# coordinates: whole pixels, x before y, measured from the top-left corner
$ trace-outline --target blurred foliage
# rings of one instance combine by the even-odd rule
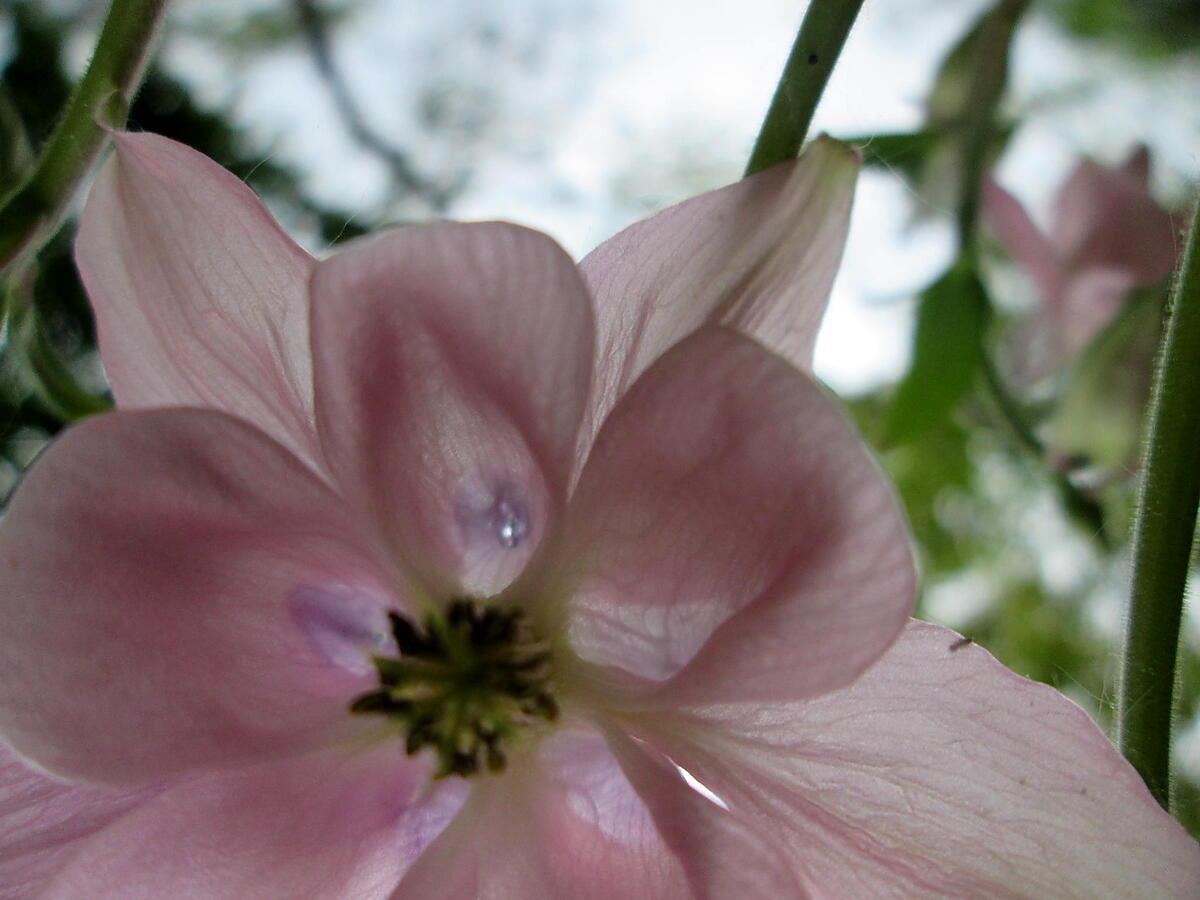
[[[1129,299],[1124,308],[1072,363],[1064,377],[1059,399],[1047,424],[1047,439],[1050,452],[1062,463],[1074,469],[1087,469],[1104,478],[1120,477],[1136,468],[1141,444],[1141,419],[1149,401],[1154,361],[1158,350],[1164,314],[1163,290],[1143,292]]]
[[[299,44],[304,37],[302,24],[291,4],[281,3],[273,7],[249,10],[245,15],[233,17],[219,10],[203,11],[181,27],[201,38],[222,45],[231,56],[253,56],[268,51]],[[320,8],[327,27],[336,27],[344,22],[363,5],[363,0],[342,0],[342,2],[325,2]]]
[[[1163,289],[1132,295],[1124,308],[1065,369],[1034,385],[1005,383],[1010,374],[990,360],[1007,356],[1006,343],[1027,335],[1027,319],[993,307],[985,277],[997,248],[976,239],[978,211],[963,200],[974,178],[993,166],[1022,125],[997,104],[989,122],[978,118],[978,99],[996,88],[972,79],[1006,76],[993,53],[990,70],[976,64],[989,16],[1024,11],[1019,2],[997,0],[951,48],[927,97],[924,122],[916,130],[855,137],[867,165],[890,172],[909,186],[914,217],[958,211],[959,260],[917,298],[913,351],[909,370],[899,383],[851,401],[861,428],[872,438],[908,512],[918,549],[925,587],[918,614],[954,626],[1022,675],[1051,684],[1089,709],[1106,726],[1112,725],[1123,604],[1127,590],[1127,541],[1132,519],[1138,448],[1162,319]],[[1155,16],[1146,4],[1095,1],[1056,4],[1060,16],[1071,6],[1090,38],[1113,38],[1134,19],[1147,28],[1171,15],[1190,20],[1153,52],[1190,52],[1196,43],[1188,29],[1199,20],[1196,3],[1161,3]],[[1200,645],[1184,634],[1178,734],[1200,731]],[[1179,775],[1177,815],[1200,836],[1200,773],[1195,768]],[[1014,33],[992,28],[991,39],[1008,42]]]
[[[984,340],[990,316],[990,306],[979,278],[969,260],[964,259],[923,293],[918,303],[913,360],[908,373],[898,386],[884,422],[883,441],[885,445],[906,441],[940,425],[956,405],[973,387],[984,353]]]
[[[1183,52],[1200,50],[1200,0],[1047,0],[1046,5],[1065,27],[1080,37],[1104,42],[1118,49],[1143,57],[1160,58]]]

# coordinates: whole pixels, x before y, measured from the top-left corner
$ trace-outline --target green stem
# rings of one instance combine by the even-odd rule
[[[1036,460],[1044,465],[1047,458],[1045,446],[1028,425],[1019,403],[1009,391],[990,356],[985,352],[981,361],[984,388],[1005,426],[1015,441]],[[1109,547],[1109,535],[1105,525],[1103,511],[1097,502],[1078,489],[1064,473],[1053,473],[1053,483],[1068,514],[1105,547]]]
[[[76,192],[78,186],[106,144],[110,129],[123,127],[131,101],[144,71],[167,0],[113,0],[92,58],[59,123],[43,149],[32,172],[24,182],[0,202],[0,272],[6,271],[19,259],[29,259],[54,235]]]
[[[997,113],[1007,85],[1010,50],[1017,25],[1029,6],[1029,0],[1001,0],[982,20],[972,62],[972,79],[959,120],[962,126],[960,161],[960,178],[956,219],[960,254],[975,264],[981,186],[990,148],[995,138]],[[989,355],[985,353],[981,363],[984,387],[1015,441],[1042,464],[1046,462],[1045,448],[1029,426],[1019,404],[1012,396]],[[1054,474],[1054,484],[1068,513],[1103,544],[1108,544],[1103,512],[1097,503],[1077,489],[1064,474]]]
[[[1017,443],[1037,458],[1044,459],[1045,449],[1042,443],[1028,426],[1016,400],[1010,394],[989,354],[984,353],[981,364],[984,385],[996,408]]]
[[[8,279],[0,307],[0,327],[6,332],[11,350],[10,358],[23,389],[34,403],[60,423],[68,423],[111,408],[111,402],[107,397],[93,394],[81,385],[50,339],[39,312],[33,305],[33,288],[36,277],[36,265],[22,266],[20,277]]]
[[[997,112],[1007,85],[1009,53],[1016,26],[1028,5],[1028,0],[1002,0],[987,15],[982,24],[974,60],[972,79],[961,118],[963,133],[961,150],[957,218],[959,244],[963,252],[973,252],[980,202],[982,179],[990,148],[995,137]]]
[[[1143,777],[1151,792],[1166,808],[1170,799],[1170,746],[1178,645],[1186,582],[1200,498],[1200,319],[1200,204],[1194,211],[1182,267],[1174,290],[1155,382],[1133,540],[1133,575],[1118,706],[1118,733],[1121,750]]]
[[[813,114],[850,30],[864,0],[812,0],[803,20],[753,149],[745,174],[750,175],[797,156],[807,134]]]

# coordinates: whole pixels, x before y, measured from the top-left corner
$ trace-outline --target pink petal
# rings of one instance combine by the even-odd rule
[[[1056,311],[1058,336],[1067,360],[1086,348],[1120,310],[1136,285],[1136,274],[1126,268],[1097,266],[1075,272],[1064,287],[1060,304]]]
[[[684,866],[692,896],[700,900],[716,900],[733,897],[755,900],[809,897],[810,893],[791,870],[774,840],[749,826],[688,786],[673,764],[636,743],[620,731],[613,729],[607,733],[609,745],[631,783],[647,805],[664,840]]]
[[[634,898],[641,900],[673,900],[690,895],[682,866],[663,842],[650,814],[597,733],[572,730],[549,738],[532,760],[526,760],[500,778],[477,785],[463,811],[408,872],[393,897],[429,900],[509,900],[513,898],[591,900]]]
[[[1174,267],[1179,245],[1178,232],[1168,212],[1156,203],[1137,167],[1112,169],[1084,160],[1069,178],[1058,197],[1053,238],[1061,258],[1074,270],[1097,267],[1124,268],[1134,275],[1137,285],[1154,284],[1167,276]]]
[[[573,263],[557,245],[541,234],[505,223],[446,224],[404,227],[357,245],[318,266],[312,283],[317,416],[323,445],[346,494],[374,519],[393,552],[441,590],[493,594],[516,575],[539,543],[565,492],[589,381],[593,343],[592,314],[587,292]]]
[[[585,659],[655,680],[674,678],[653,701],[670,705],[688,698],[761,699],[806,697],[847,683],[878,658],[904,626],[914,598],[915,574],[905,523],[895,499],[862,440],[818,384],[752,340],[724,327],[708,326],[665,354],[627,393],[601,430],[574,497],[562,552],[562,583],[536,592],[572,597],[569,622],[570,641]]]
[[[93,188],[81,220],[76,246],[77,262],[96,314],[102,358],[119,405],[124,408],[170,405],[206,406],[246,418],[305,458],[315,455],[306,286],[313,260],[285,235],[250,188],[213,161],[179,143],[151,134],[118,134],[115,151]]]
[[[1019,201],[988,176],[983,182],[982,209],[984,222],[1014,262],[1023,268],[1038,290],[1044,303],[1053,305],[1061,291],[1063,278],[1062,264],[1053,245],[1035,224]]]
[[[5,677],[0,680],[0,732],[21,753],[57,773],[112,783],[144,783],[195,767],[225,764],[294,750],[331,737],[331,729],[352,721],[345,707],[371,680],[331,663],[291,610],[289,596],[303,585],[364,584],[383,594],[338,499],[296,458],[252,427],[223,413],[171,409],[108,414],[69,430],[38,460],[21,486],[0,529],[0,615]]]
[[[751,334],[801,367],[809,368],[817,332],[845,244],[859,161],[853,150],[824,136],[810,144],[800,159],[674,206],[617,234],[584,259],[581,266],[598,304],[598,352],[587,434],[594,434],[619,397],[659,355],[705,322],[723,322]]]
[[[38,772],[18,758],[0,742],[0,899],[17,900],[39,896],[46,882],[63,867],[84,841],[145,800],[148,793],[74,786],[58,781]]]
[[[274,898],[386,898],[400,877],[401,857],[396,851],[403,814],[426,777],[424,767],[405,760],[401,747],[390,743],[367,754],[324,753],[196,778],[170,789],[94,837],[50,885],[46,898],[81,898],[237,898],[243,900]]]
[[[746,704],[690,710],[671,728],[660,713],[644,721],[646,733],[764,834],[786,843],[795,871],[825,897],[1192,897],[1200,880],[1200,848],[1159,805],[1087,714],[1051,688],[1022,679],[948,629],[914,622],[889,654],[850,687],[809,702],[770,707]]]

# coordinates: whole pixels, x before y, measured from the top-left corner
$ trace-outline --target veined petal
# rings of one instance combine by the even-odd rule
[[[677,769],[669,760],[637,744],[616,728],[607,731],[609,745],[630,782],[646,804],[663,838],[685,869],[691,896],[699,900],[720,900],[731,896],[748,900],[773,900],[785,897],[800,900],[811,895],[790,868],[773,839],[749,826],[688,786]]]
[[[774,707],[740,704],[688,710],[672,725],[660,714],[644,719],[646,733],[764,835],[786,843],[794,868],[825,897],[869,897],[1170,898],[1191,897],[1200,881],[1200,848],[1153,799],[1140,779],[1083,710],[1052,689],[1018,677],[979,648],[940,627],[914,621],[894,648],[850,687],[807,702]]]
[[[651,680],[637,702],[671,706],[689,699],[792,699],[842,687],[878,658],[904,627],[915,596],[915,571],[904,520],[897,503],[861,438],[819,384],[754,341],[725,327],[707,326],[666,353],[624,396],[601,430],[573,498],[560,556],[563,568],[547,578],[563,580],[534,592],[569,597],[567,634],[583,658]]]
[[[824,136],[811,143],[800,158],[721,189],[688,200],[620,232],[586,257],[580,264],[597,304],[598,351],[586,435],[593,435],[620,396],[659,355],[705,322],[729,323],[766,344],[802,368],[810,368],[816,335],[844,249],[859,162],[854,150]]]
[[[563,501],[589,381],[594,337],[590,300],[575,265],[557,245],[537,232],[504,223],[442,224],[401,228],[356,245],[319,265],[312,282],[317,417],[322,443],[346,495],[373,519],[394,553],[440,590],[489,594],[498,591],[521,570]]]
[[[524,759],[502,778],[477,785],[462,812],[409,870],[393,897],[435,900],[560,900],[610,900],[616,898],[671,900],[691,896],[681,861],[667,848],[648,810],[597,733],[572,729],[549,738],[532,759]]]
[[[40,773],[19,758],[4,744],[0,742],[0,899],[19,900],[40,896],[45,885],[79,849],[88,838],[152,796],[154,792],[96,788],[68,784]]]
[[[388,745],[364,754],[329,752],[198,777],[176,785],[89,840],[45,891],[46,900],[157,898],[234,898],[252,900],[301,897],[328,900],[386,898],[399,880],[402,860],[397,848],[400,821],[427,775],[425,767],[406,759],[396,747]]]
[[[337,497],[285,449],[239,419],[207,410],[168,409],[110,414],[90,419],[66,432],[29,471],[0,527],[0,619],[4,624],[4,678],[0,680],[0,735],[22,754],[51,771],[86,780],[124,784],[148,783],[175,773],[294,751],[335,736],[337,726],[351,721],[346,704],[374,680],[333,664],[291,609],[289,597],[300,585],[369,584],[381,595],[380,581]]]
[[[117,134],[116,149],[91,190],[76,240],[76,259],[95,313],[102,358],[119,407],[204,406],[248,419],[309,461],[315,458],[306,284],[314,261],[283,232],[248,186],[207,157],[181,144],[154,134]]]

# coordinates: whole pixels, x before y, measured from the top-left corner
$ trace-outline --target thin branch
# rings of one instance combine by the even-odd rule
[[[407,153],[390,142],[371,126],[360,108],[335,60],[324,14],[320,9],[316,0],[293,0],[298,20],[311,52],[315,66],[330,92],[336,109],[348,132],[361,147],[384,162],[396,183],[406,190],[424,199],[436,210],[443,210],[462,186],[461,181],[447,185],[439,184],[421,174],[412,163]]]

